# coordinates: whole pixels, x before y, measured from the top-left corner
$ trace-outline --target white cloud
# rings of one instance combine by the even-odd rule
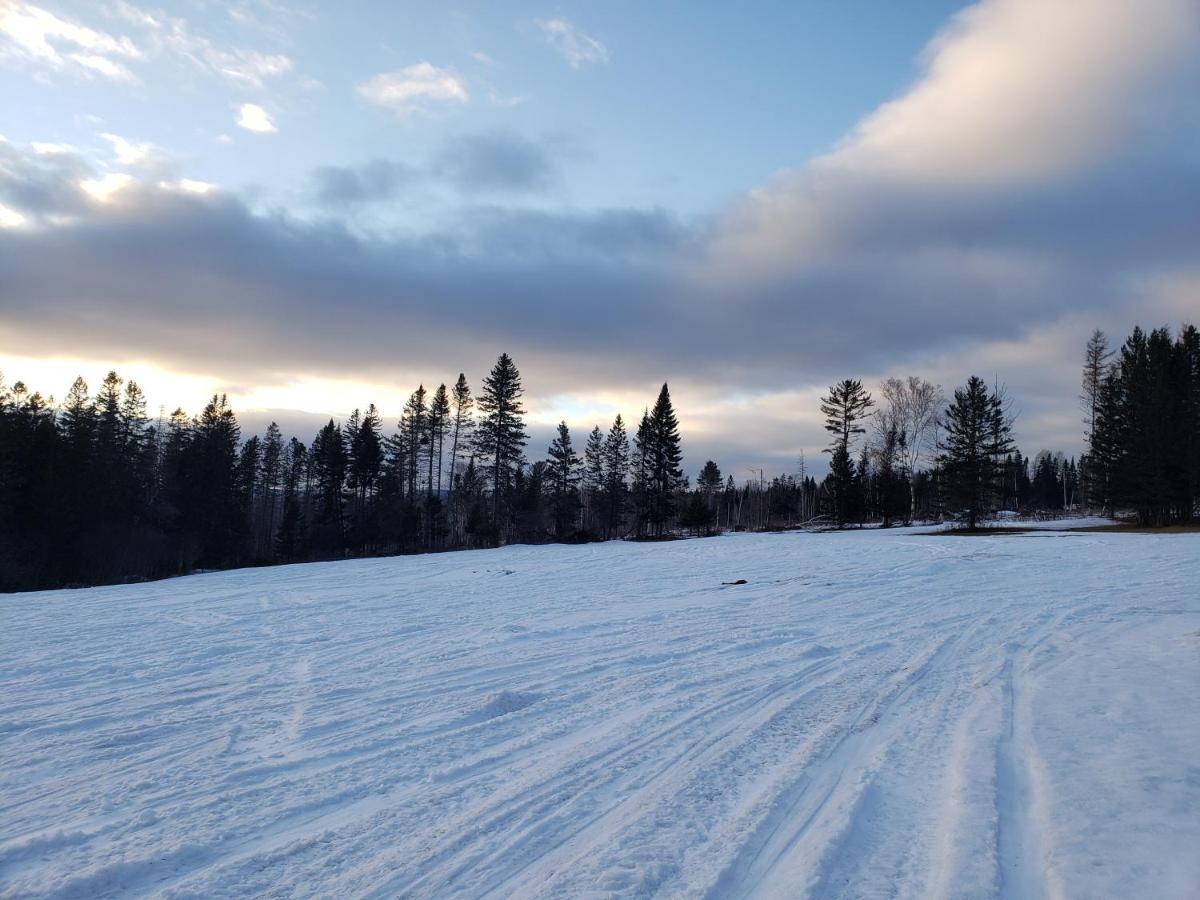
[[[112,145],[115,159],[119,164],[127,166],[140,166],[152,160],[154,145],[150,143],[134,143],[118,135],[110,133],[101,133],[99,136],[107,141]]]
[[[84,74],[96,73],[115,80],[133,80],[134,76],[126,66],[113,58],[138,59],[142,54],[128,37],[112,35],[60,17],[36,5],[6,1],[0,3],[0,54],[16,56],[37,64],[63,70],[73,64]]]
[[[87,194],[97,201],[105,202],[111,199],[113,195],[133,183],[132,177],[127,174],[119,173],[109,173],[99,178],[82,180],[79,185]]]
[[[357,86],[358,93],[373,104],[404,114],[423,109],[428,102],[447,102],[466,103],[469,99],[469,93],[463,81],[452,70],[436,67],[426,60],[399,70],[381,73]]]
[[[527,98],[523,95],[505,95],[501,93],[494,88],[489,88],[488,93],[489,102],[494,106],[502,108],[509,108],[517,106],[525,102]]]
[[[1194,0],[1095,0],[1086,4],[1046,2],[1042,0],[985,0],[958,13],[924,50],[924,74],[910,90],[866,116],[838,149],[820,161],[829,168],[923,181],[1008,182],[1054,177],[1106,158],[1114,145],[1132,136],[1146,88],[1177,65],[1198,38],[1200,7]]]
[[[587,64],[606,63],[609,58],[608,49],[602,42],[586,34],[564,19],[556,18],[548,20],[535,20],[535,24],[539,27],[547,41],[561,53],[572,68],[578,69]]]
[[[281,54],[268,55],[246,50],[222,51],[209,47],[205,53],[211,66],[220,74],[230,79],[256,87],[261,87],[265,79],[279,77],[291,71],[294,66],[290,58]]]
[[[77,148],[70,144],[53,142],[39,142],[35,141],[30,143],[30,147],[36,154],[50,156],[77,152]],[[0,140],[4,140],[1,135]]]
[[[168,16],[160,12],[150,13],[122,0],[115,7],[116,14],[130,23],[146,30],[147,41],[154,50],[164,50],[193,65],[246,87],[262,88],[266,80],[278,78],[292,71],[294,64],[291,58],[282,54],[266,54],[246,48],[226,48],[216,45],[208,38],[194,33],[188,21],[182,18]]]
[[[474,51],[469,55],[474,59],[482,64],[490,66],[494,64],[494,59],[487,53],[480,51]]]
[[[136,79],[132,72],[125,66],[100,55],[75,53],[70,56],[72,60],[84,68],[96,72],[113,80],[122,81],[135,81]]]
[[[26,221],[26,217],[20,213],[0,203],[0,228],[15,228],[19,227]]]
[[[714,246],[715,270],[734,279],[810,269],[865,251],[854,244],[878,236],[881,210],[907,208],[925,221],[892,221],[889,236],[928,233],[931,209],[950,217],[966,201],[1001,200],[1007,191],[1074,182],[1137,143],[1156,114],[1171,128],[1179,125],[1154,105],[1170,103],[1158,85],[1195,61],[1200,50],[1200,7],[1192,0],[1094,0],[1088,4],[1047,3],[1042,0],[984,0],[956,15],[924,50],[924,73],[909,90],[870,113],[829,153],[750,192],[726,217]]]
[[[269,114],[259,104],[245,103],[240,106],[235,122],[244,129],[257,133],[275,133],[277,129]]]
[[[160,181],[158,186],[164,190],[174,191],[191,194],[204,195],[215,189],[216,185],[205,181],[186,178],[182,178],[176,181]]]

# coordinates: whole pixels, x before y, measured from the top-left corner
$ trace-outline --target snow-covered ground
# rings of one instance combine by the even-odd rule
[[[672,543],[542,547],[236,571],[134,586],[0,597],[0,894],[7,896],[606,896],[1197,897],[1200,874],[1200,536],[1039,532],[1026,536],[959,537],[892,531],[740,536]]]

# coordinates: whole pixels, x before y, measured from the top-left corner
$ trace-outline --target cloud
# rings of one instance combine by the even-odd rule
[[[405,164],[386,160],[375,159],[360,166],[323,166],[315,170],[313,177],[315,184],[314,196],[318,203],[331,207],[347,207],[389,200],[395,197],[403,186],[420,177],[419,171]]]
[[[475,51],[470,54],[471,58],[484,65],[490,66],[494,65],[494,59],[487,53],[480,51]]]
[[[1156,163],[1143,157],[1147,146],[1172,146],[1172,135],[1195,125],[1196,111],[1179,88],[1197,75],[1200,10],[1191,0],[1153,0],[1137,5],[1118,0],[1097,0],[1086,7],[1029,0],[985,0],[957,15],[924,52],[925,72],[910,89],[866,116],[834,150],[800,168],[783,173],[733,206],[717,230],[709,276],[774,278],[789,273],[815,272],[868,257],[887,242],[894,249],[950,252],[970,242],[972,228],[982,235],[1011,225],[1023,206],[1029,227],[1067,198],[1077,207],[1087,194],[1087,179],[1112,179],[1112,171],[1136,172],[1136,179],[1153,174],[1157,165],[1179,165],[1179,155]],[[1060,241],[1072,238],[1068,229],[1055,235]]]
[[[109,201],[114,195],[130,186],[133,182],[132,176],[124,173],[108,173],[99,177],[80,181],[80,187],[92,198],[98,202],[103,203]]]
[[[104,176],[71,152],[42,154],[0,143],[0,204],[33,224],[0,231],[0,313],[9,339],[35,351],[154,359],[186,370],[217,371],[248,381],[294,372],[392,382],[415,371],[448,378],[462,368],[476,377],[501,349],[514,353],[540,409],[551,407],[554,394],[646,396],[667,377],[686,417],[695,409],[696,447],[728,467],[769,446],[780,467],[802,446],[813,456],[825,438],[811,413],[816,393],[835,378],[920,372],[951,387],[973,372],[1008,382],[1023,411],[1018,427],[1023,450],[1062,445],[1079,431],[1071,420],[1079,345],[1097,324],[1119,339],[1136,321],[1151,326],[1194,314],[1200,294],[1200,166],[1194,156],[1194,81],[1179,74],[1200,58],[1193,5],[1177,0],[1143,0],[1138,15],[1163,20],[1166,26],[1129,22],[1119,0],[1077,5],[985,0],[933,40],[917,83],[869,115],[830,153],[771,180],[709,220],[683,221],[663,210],[549,208],[523,208],[479,202],[440,217],[423,231],[360,233],[336,221],[303,222],[282,213],[259,213],[221,189],[199,194],[128,182],[101,204],[81,193],[78,182]],[[382,162],[326,169],[314,182],[331,210],[398,196],[415,178],[476,190],[543,192],[553,179],[555,157],[544,142],[487,132],[449,141],[421,166]],[[963,97],[977,96],[983,109],[1004,101],[994,121],[981,121]],[[1056,55],[1071,67],[1058,78],[1027,79],[1016,70],[1053,72]],[[954,69],[963,47],[978,48],[978,67]],[[1028,126],[1006,112],[1029,109]],[[418,93],[392,107],[432,100]]]
[[[244,103],[239,107],[236,119],[236,124],[249,131],[262,134],[276,133],[277,129],[270,115],[261,106],[251,103]]]
[[[24,218],[35,222],[51,217],[71,216],[83,209],[87,202],[79,187],[80,180],[96,176],[95,168],[75,149],[66,145],[41,143],[31,145],[28,152],[0,137],[0,201]]]
[[[466,194],[486,191],[523,192],[542,190],[549,186],[555,175],[554,167],[543,145],[508,131],[497,130],[456,137],[445,142],[434,165],[434,171]]]
[[[430,103],[455,103],[466,104],[469,100],[469,92],[463,81],[452,70],[436,67],[425,60],[401,69],[378,74],[357,86],[356,91],[370,103],[390,110],[402,116],[427,109]]]
[[[268,80],[277,79],[293,71],[295,63],[286,54],[264,53],[249,48],[220,46],[207,37],[195,33],[187,20],[156,11],[152,13],[121,0],[114,8],[117,15],[127,22],[144,30],[147,45],[152,51],[165,53],[205,71],[233,82],[244,88],[262,89]]]
[[[556,184],[559,172],[556,157],[564,140],[558,137],[531,139],[509,130],[495,129],[457,135],[442,142],[425,162],[417,164],[376,158],[360,165],[318,167],[313,173],[312,197],[318,204],[333,209],[343,209],[392,200],[404,189],[423,187],[446,188],[476,203],[482,195],[528,195],[546,192]]]
[[[112,146],[115,159],[119,164],[127,166],[136,166],[144,164],[151,160],[155,149],[152,143],[134,143],[118,135],[110,133],[101,133],[99,136],[109,142]]]
[[[120,59],[138,59],[142,54],[128,37],[113,35],[58,16],[40,7],[28,3],[6,2],[0,5],[0,54],[21,59],[27,62],[59,70],[71,68],[73,64],[81,74],[97,74],[117,81],[133,81],[134,75]]]
[[[928,45],[923,55],[924,73],[911,89],[866,117],[836,150],[815,164],[819,169],[936,184],[1007,185],[1068,175],[1107,159],[1114,146],[1129,142],[1139,131],[1142,105],[1154,106],[1153,87],[1179,68],[1196,44],[1200,9],[1193,0],[1156,0],[1146,3],[1098,0],[1085,6],[1036,0],[985,0],[960,12]]]
[[[488,90],[488,100],[494,106],[502,108],[511,108],[520,105],[525,102],[527,98],[523,95],[506,95],[491,86]]]
[[[571,68],[578,69],[590,64],[607,63],[609,58],[609,52],[606,46],[598,40],[589,36],[564,19],[557,18],[546,20],[535,20],[535,24],[541,31],[543,36],[567,61]]]
[[[26,222],[26,217],[20,213],[0,203],[0,228],[18,228]]]

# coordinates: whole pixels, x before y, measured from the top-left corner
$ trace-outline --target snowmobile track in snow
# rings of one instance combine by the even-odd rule
[[[1200,535],[1093,534],[953,538],[901,529],[830,534],[743,535],[671,543],[532,547],[214,573],[150,584],[0,597],[6,642],[0,660],[0,896],[712,897],[1192,896],[1200,878],[1200,774],[1193,755],[1200,744]],[[748,584],[721,584],[749,571]]]

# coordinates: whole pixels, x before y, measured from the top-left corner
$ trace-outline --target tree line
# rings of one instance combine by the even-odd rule
[[[676,525],[678,496],[685,486],[679,426],[666,383],[630,437],[620,414],[606,432],[594,428],[580,454],[564,421],[542,459],[528,460],[522,378],[512,358],[502,353],[476,396],[462,373],[452,387],[417,388],[388,434],[376,406],[354,410],[342,424],[330,419],[309,443],[284,438],[276,424],[245,439],[225,396],[215,394],[195,418],[181,410],[151,422],[141,388],[110,371],[95,394],[78,378],[60,406],[17,381],[10,389],[0,380],[0,590],[128,581],[235,566],[488,546],[515,542],[580,541],[619,537],[662,538]]]
[[[1200,492],[1200,333],[1194,325],[1184,325],[1176,336],[1164,327],[1147,333],[1137,327],[1118,350],[1111,349],[1103,332],[1097,330],[1087,344],[1081,394],[1087,427],[1087,450],[1080,461],[1080,481],[1089,505],[1113,513],[1130,510],[1141,525],[1160,526],[1192,522]]]
[[[78,378],[61,404],[0,379],[0,590],[118,582],[236,566],[492,546],[520,542],[656,539],[687,533],[957,519],[972,528],[995,510],[1054,511],[1088,508],[1133,515],[1144,525],[1190,522],[1200,493],[1200,344],[1195,327],[1185,326],[1175,338],[1164,328],[1146,334],[1138,328],[1117,352],[1098,331],[1087,345],[1082,392],[1086,451],[1078,461],[1050,451],[1024,457],[1013,441],[1013,417],[1003,388],[973,376],[947,400],[940,387],[916,376],[886,379],[874,396],[856,379],[835,383],[820,404],[829,443],[829,473],[819,481],[808,473],[802,455],[796,471],[767,479],[762,470],[740,483],[707,460],[693,485],[683,473],[679,424],[666,383],[631,432],[620,414],[606,430],[594,426],[580,451],[563,421],[542,458],[529,459],[521,376],[511,357],[502,353],[476,394],[462,373],[453,385],[414,391],[389,431],[374,404],[323,426],[310,443],[284,438],[276,424],[245,439],[225,396],[214,396],[195,418],[180,410],[151,422],[140,386],[110,371],[95,394]]]
[[[1200,332],[1185,324],[1174,337],[1169,329],[1135,330],[1117,352],[1111,349],[1103,332],[1096,330],[1086,346],[1081,398],[1084,415],[1086,452],[1077,460],[1043,450],[1032,459],[1021,454],[1013,439],[1013,420],[1004,390],[973,375],[947,404],[939,387],[916,377],[884,381],[878,404],[859,380],[847,379],[832,386],[820,405],[830,437],[830,471],[818,494],[826,514],[836,526],[872,521],[887,526],[894,521],[954,518],[973,530],[983,517],[1001,510],[1033,512],[1086,509],[1130,517],[1146,527],[1193,522],[1200,499]]]

